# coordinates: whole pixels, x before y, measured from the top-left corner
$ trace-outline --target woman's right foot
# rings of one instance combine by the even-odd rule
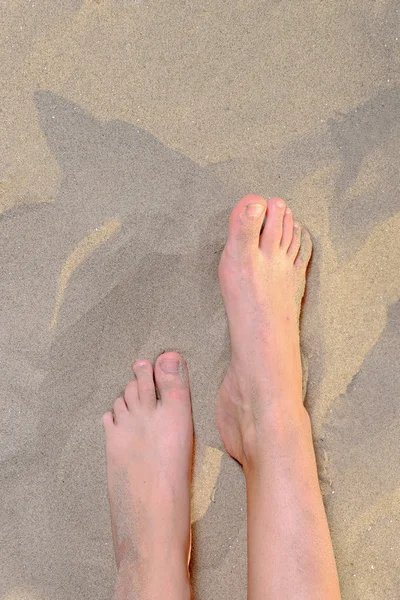
[[[277,426],[283,417],[286,428],[291,418],[297,419],[305,414],[302,399],[302,380],[299,338],[299,310],[305,286],[305,276],[312,249],[311,239],[307,231],[294,221],[291,211],[282,199],[272,198],[267,202],[259,196],[249,195],[239,201],[230,216],[228,239],[222,255],[219,267],[220,286],[228,318],[231,341],[231,364],[220,390],[217,411],[217,424],[227,451],[245,467],[258,451],[263,450],[257,446],[264,444],[263,423],[270,429],[272,419]]]
[[[319,486],[310,422],[302,401],[302,379],[299,334],[299,311],[305,284],[305,275],[312,248],[309,233],[293,221],[292,213],[281,199],[273,198],[268,202],[257,196],[246,196],[235,207],[230,218],[228,241],[222,255],[219,268],[220,285],[228,318],[231,340],[231,364],[220,390],[217,411],[217,424],[227,451],[244,466],[247,492],[248,581],[248,600],[341,600],[334,556]],[[265,209],[267,213],[263,229]]]

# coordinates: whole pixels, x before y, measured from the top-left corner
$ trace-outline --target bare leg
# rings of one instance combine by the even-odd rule
[[[170,352],[160,356],[155,364],[154,375],[160,398],[156,398],[152,364],[148,361],[137,361],[133,367],[136,378],[127,385],[124,396],[116,400],[113,411],[105,414],[103,418],[107,441],[107,469],[113,536],[118,573],[114,600],[189,600],[191,596],[188,572],[188,559],[190,539],[190,484],[193,441],[193,428],[187,367],[180,355]]]
[[[311,253],[311,241],[308,232],[297,224],[281,199],[271,199],[268,204],[265,226],[260,235],[267,202],[258,196],[247,196],[238,203],[230,217],[228,240],[221,259],[219,270],[220,283],[229,323],[232,352],[231,364],[220,391],[217,412],[217,423],[227,451],[243,465],[247,486],[248,512],[248,596],[250,600],[340,600],[340,595],[336,567],[330,537],[319,486],[309,418],[302,402],[302,380],[298,320],[300,301],[304,291],[306,269]],[[261,206],[257,215],[257,204]]]

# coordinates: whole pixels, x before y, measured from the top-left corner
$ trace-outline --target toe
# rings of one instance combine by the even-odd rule
[[[298,252],[297,257],[295,261],[295,266],[300,269],[306,269],[312,254],[312,242],[310,234],[306,228],[302,227],[301,234],[301,239],[300,248]]]
[[[187,366],[183,358],[180,354],[173,352],[168,352],[159,356],[156,362],[155,369],[155,377],[157,386],[161,399],[161,404],[167,405],[172,402],[177,403],[182,403],[190,405],[189,376]]]
[[[136,377],[138,394],[141,405],[145,406],[154,407],[156,406],[156,396],[152,364],[146,360],[135,361],[133,366],[133,370]]]
[[[125,401],[123,397],[118,397],[115,401],[113,407],[113,409],[115,424],[118,424],[124,416],[125,415],[127,414],[128,410]]]
[[[268,253],[275,251],[279,248],[281,242],[283,230],[283,220],[284,220],[286,204],[281,198],[272,198],[268,200],[268,204],[264,230],[262,232],[260,245],[263,250]]]
[[[249,251],[258,249],[259,245],[260,232],[263,224],[267,203],[262,197],[255,195],[247,195],[240,200],[231,213],[229,220],[229,229],[227,245],[232,252],[242,254]]]
[[[132,410],[139,401],[139,397],[138,386],[137,380],[130,380],[126,386],[124,392],[124,397],[128,410]]]
[[[296,220],[293,225],[293,235],[292,240],[287,251],[288,255],[294,262],[297,256],[300,247],[301,237],[301,226]]]
[[[293,217],[291,209],[287,207],[285,211],[283,222],[283,229],[281,243],[281,248],[286,252],[292,240],[293,236]]]
[[[102,420],[103,424],[106,434],[110,431],[111,431],[114,424],[113,414],[110,410],[103,415]]]

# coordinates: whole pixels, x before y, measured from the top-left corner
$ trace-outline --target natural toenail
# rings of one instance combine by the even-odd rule
[[[284,202],[281,200],[279,198],[276,202],[276,204],[279,208],[283,208],[284,206]]]
[[[285,210],[286,214],[290,214],[291,213],[291,209],[290,208],[286,208],[286,212]]]
[[[180,364],[180,361],[177,359],[163,359],[160,364],[161,370],[165,373],[173,374],[178,373]]]
[[[262,205],[258,204],[248,204],[246,207],[246,213],[250,216],[258,217],[262,215],[265,209],[266,208]]]
[[[299,223],[295,222],[294,224],[294,228],[297,229],[299,228]]]

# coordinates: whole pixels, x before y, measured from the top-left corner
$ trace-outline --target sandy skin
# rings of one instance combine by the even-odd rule
[[[250,195],[241,199],[231,213],[227,240],[219,266],[219,279],[229,324],[232,351],[231,364],[219,393],[216,416],[221,437],[228,452],[243,465],[247,488],[248,513],[248,600],[321,600],[340,600],[340,595],[335,562],[319,486],[309,418],[303,406],[298,316],[312,247],[309,233],[297,223],[282,199],[272,198],[267,202],[259,196]],[[153,367],[149,361],[137,361],[133,366],[135,377],[127,386],[123,397],[117,399],[111,412],[106,413],[103,418],[107,441],[108,482],[114,543],[118,571],[115,600],[144,599],[184,600],[192,597],[187,565],[190,541],[190,480],[193,438],[189,377],[183,357],[171,351],[160,356]]]

